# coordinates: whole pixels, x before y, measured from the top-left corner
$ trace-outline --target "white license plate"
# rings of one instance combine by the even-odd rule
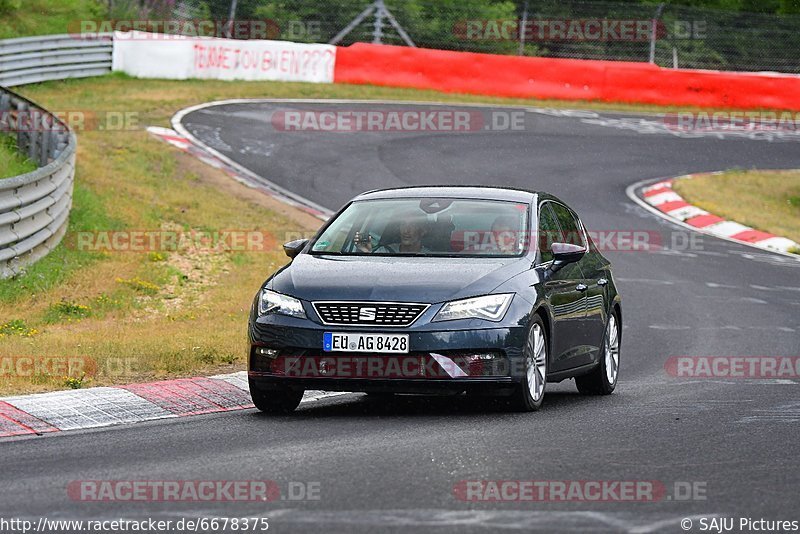
[[[323,338],[323,349],[327,352],[358,352],[381,353],[409,353],[409,336],[406,334],[390,334],[339,332],[325,332]]]

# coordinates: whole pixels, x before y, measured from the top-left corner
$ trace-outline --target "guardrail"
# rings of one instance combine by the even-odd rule
[[[17,274],[26,266],[45,256],[59,243],[66,232],[72,197],[77,142],[75,136],[61,120],[28,100],[0,87],[0,131],[15,132],[18,147],[41,166],[36,170],[23,175],[0,180],[0,279]]]
[[[113,43],[111,34],[99,34],[95,36],[82,37],[65,34],[59,35],[30,37],[4,40],[0,41],[0,86],[9,87],[51,80],[97,76],[111,72],[112,65]]]
[[[111,72],[113,43],[110,35],[100,35],[94,38],[82,39],[67,35],[58,35],[5,40],[0,41],[0,133],[15,135],[19,151],[40,166],[31,173],[0,180],[0,279],[13,276],[51,251],[61,240],[66,232],[72,200],[77,140],[66,124],[53,114],[9,90],[2,88],[50,80],[96,76]]]

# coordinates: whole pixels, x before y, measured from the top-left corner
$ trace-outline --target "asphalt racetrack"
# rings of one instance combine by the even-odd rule
[[[800,143],[793,137],[748,138],[742,135],[675,135],[660,118],[528,109],[516,129],[457,132],[347,132],[287,131],[274,122],[275,111],[309,110],[324,111],[415,109],[407,105],[256,102],[219,105],[188,113],[181,121],[186,130],[209,147],[277,185],[333,211],[357,193],[380,187],[432,184],[478,184],[511,186],[552,192],[576,209],[593,232],[648,231],[661,235],[666,248],[650,251],[608,251],[623,299],[623,338],[619,387],[613,395],[600,398],[579,396],[572,381],[549,385],[542,412],[527,414],[509,413],[460,398],[402,398],[386,401],[352,393],[304,405],[290,418],[266,417],[253,410],[16,440],[3,444],[2,467],[6,498],[0,507],[5,516],[64,518],[266,516],[274,532],[372,532],[376,531],[491,532],[499,530],[681,532],[681,520],[709,517],[798,520],[800,401],[797,379],[689,379],[670,376],[664,365],[673,356],[800,356],[800,261],[699,234],[686,250],[687,231],[662,220],[627,198],[626,187],[641,180],[733,168],[800,168]],[[71,501],[64,489],[71,480],[275,480],[281,484],[319,482],[320,499],[261,503],[92,503]],[[657,501],[545,502],[464,502],[453,490],[462,480],[655,481],[667,492]],[[462,108],[493,116],[489,108]],[[494,109],[502,115],[520,110]]]

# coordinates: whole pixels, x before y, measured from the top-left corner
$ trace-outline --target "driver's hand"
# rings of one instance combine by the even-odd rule
[[[370,236],[368,233],[363,235],[358,231],[354,236],[354,243],[356,247],[360,252],[367,253],[372,253],[372,241]]]

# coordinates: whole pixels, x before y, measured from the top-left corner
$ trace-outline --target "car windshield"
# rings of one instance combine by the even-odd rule
[[[529,205],[525,203],[474,199],[432,198],[411,199],[385,199],[353,202],[325,229],[312,245],[311,254],[458,256],[518,256],[524,253],[526,244],[523,237],[526,233]]]

